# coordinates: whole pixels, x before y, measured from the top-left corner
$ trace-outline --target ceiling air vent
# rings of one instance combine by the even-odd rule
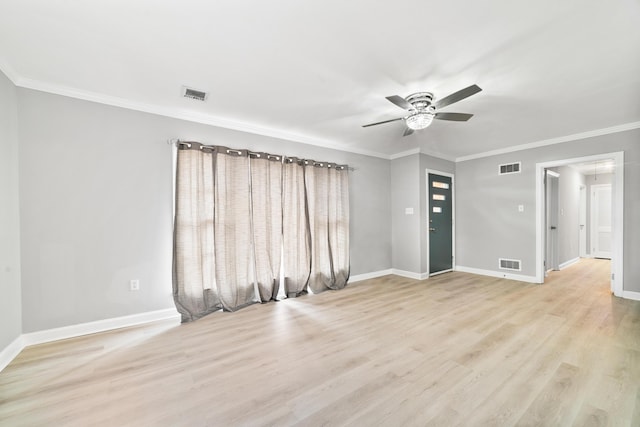
[[[517,271],[521,271],[521,260],[507,259],[500,258],[499,261],[499,268],[501,269]]]
[[[183,87],[183,95],[184,97],[200,101],[205,101],[207,97],[207,93],[203,91],[198,90],[186,87]]]
[[[499,174],[502,175],[507,174],[520,173],[521,169],[521,162],[514,162],[516,163],[505,164],[499,165]]]

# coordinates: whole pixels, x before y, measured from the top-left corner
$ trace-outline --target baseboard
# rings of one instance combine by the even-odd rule
[[[22,351],[24,347],[24,343],[22,335],[20,335],[5,348],[0,352],[0,372]]]
[[[90,322],[46,330],[23,334],[24,345],[26,346],[38,344],[85,335],[138,325],[155,321],[173,319],[179,320],[180,316],[175,309],[166,309],[155,311],[142,313]]]
[[[392,274],[400,276],[417,280],[424,280],[428,278],[430,274],[426,273],[418,273],[412,272],[396,269],[392,269]]]
[[[626,299],[638,301],[640,301],[640,292],[630,291],[623,291],[622,297]]]
[[[521,281],[531,283],[539,283],[535,276],[530,276],[518,274],[508,273],[489,270],[479,269],[475,268],[456,265],[455,270],[459,272],[463,272],[486,276],[494,277],[499,278],[503,278],[511,280]]]
[[[560,264],[559,267],[560,270],[562,270],[580,261],[580,257],[575,257],[577,258],[572,259]]]
[[[0,352],[0,372],[4,369],[25,347],[70,338],[117,329],[134,326],[161,320],[171,320],[180,321],[180,315],[174,308],[154,311],[107,319],[40,331],[23,334],[17,338],[7,347]]]
[[[349,279],[349,283],[351,283],[380,277],[393,274],[392,269],[386,269],[388,270],[383,270],[367,273],[356,275],[351,276]]]

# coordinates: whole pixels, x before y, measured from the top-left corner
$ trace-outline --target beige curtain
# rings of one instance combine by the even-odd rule
[[[183,322],[194,320],[222,308],[215,281],[213,215],[214,211],[213,155],[211,151],[202,150],[200,144],[179,145],[176,166],[176,191],[174,229],[173,289],[174,300]]]
[[[328,188],[329,196],[328,200],[329,240],[329,244],[332,272],[332,282],[329,288],[336,289],[341,289],[346,286],[350,272],[349,241],[349,176],[347,167],[330,164],[328,171]]]
[[[282,261],[285,291],[288,297],[294,297],[311,290],[315,293],[344,287],[349,277],[349,211],[348,170],[344,166],[257,153],[195,143],[180,143],[177,155],[174,237],[173,281],[174,302],[184,322],[194,320],[220,308],[232,311],[257,301],[265,302],[277,298]]]
[[[247,150],[234,150],[223,147],[216,147],[214,153],[214,177],[215,183],[213,191],[214,197],[214,243],[215,275],[218,292],[223,308],[227,311],[232,311],[257,301],[251,276],[251,225],[249,159]]]
[[[255,279],[260,301],[265,302],[277,299],[279,288],[279,283],[282,241],[282,157],[263,153],[250,153],[251,199],[252,232],[253,238]]]
[[[306,292],[311,266],[311,252],[305,192],[305,182],[303,161],[294,157],[284,158],[283,167],[283,193],[282,197],[283,203],[283,256],[284,284],[285,292],[288,297],[298,296]]]
[[[329,244],[329,208],[328,204],[329,198],[329,170],[326,163],[305,160],[305,185],[308,208],[308,216],[311,244],[311,272],[308,286],[313,293],[318,293],[331,288],[332,284],[332,275],[331,258]]]
[[[308,286],[312,292],[317,293],[329,289],[341,289],[345,287],[349,277],[350,266],[349,251],[349,211],[348,168],[331,163],[318,162],[305,160],[305,187],[308,206],[308,217],[311,245],[311,272]]]

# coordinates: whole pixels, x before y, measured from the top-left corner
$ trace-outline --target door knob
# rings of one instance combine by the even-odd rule
[[[434,228],[429,228],[429,231],[436,231],[436,229]]]

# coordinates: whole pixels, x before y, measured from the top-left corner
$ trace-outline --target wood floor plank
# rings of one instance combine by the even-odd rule
[[[586,380],[586,374],[576,367],[563,362],[558,368],[554,375],[548,383],[518,422],[516,426],[567,425],[567,421],[573,421],[576,417],[579,407],[577,404],[580,400],[580,389]]]
[[[574,427],[605,427],[609,425],[609,421],[607,412],[589,405],[583,405],[580,411],[573,424]]]
[[[630,426],[636,426],[640,425],[640,385],[637,389],[634,408],[631,418]]]
[[[343,290],[248,307],[234,313],[214,313],[190,324],[180,325],[166,321],[29,347],[22,351],[0,374],[0,426],[56,426],[379,425],[385,426],[438,425],[456,426],[551,425],[640,425],[640,302],[612,297],[608,282],[610,267],[607,260],[589,259],[549,275],[544,286],[455,272],[420,281],[391,275],[352,284]]]
[[[608,422],[614,425],[624,425],[626,420],[631,418],[634,408],[634,400],[627,398],[636,392],[636,388],[631,381],[620,379],[605,375],[598,376],[594,374],[591,378],[591,383],[585,391],[585,402],[590,406],[601,410],[606,413]]]
[[[434,367],[413,379],[413,383],[401,394],[397,394],[384,405],[372,408],[360,418],[355,419],[353,425],[372,425],[366,421],[376,420],[375,425],[392,426],[424,425],[426,420],[433,419],[440,411],[433,411],[433,408],[443,408],[446,404],[446,392],[473,373],[471,369],[459,365],[453,361],[449,361],[440,366]]]
[[[546,358],[542,361],[547,364],[540,364],[532,355],[544,354],[536,351],[549,343],[550,338],[556,334],[559,327],[564,323],[564,319],[551,315],[545,315],[540,321],[528,326],[518,338],[496,352],[494,356],[475,368],[476,374],[481,376],[481,381],[477,381],[455,399],[461,402],[461,407],[457,409],[460,414],[466,418],[473,418],[473,423],[477,425],[513,425],[522,413],[524,405],[533,400],[534,394],[549,377],[545,372],[550,372],[558,366],[558,359]],[[525,377],[525,373],[529,374],[525,383],[519,384],[518,381]]]

